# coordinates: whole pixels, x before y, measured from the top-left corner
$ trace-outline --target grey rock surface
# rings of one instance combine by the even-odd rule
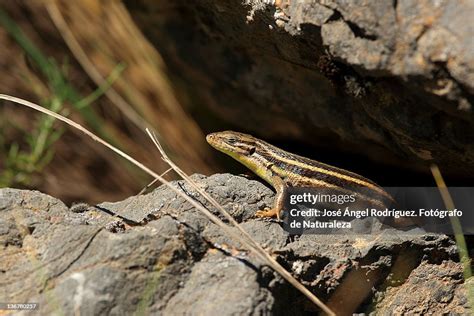
[[[227,1],[201,0],[192,2],[179,0],[171,8],[166,1],[141,0],[125,2],[138,25],[162,54],[170,71],[193,97],[199,107],[206,106],[218,117],[240,130],[248,131],[271,140],[295,140],[320,149],[328,148],[341,152],[364,155],[377,161],[426,171],[428,162],[438,162],[445,174],[459,176],[471,175],[474,168],[474,44],[473,1],[389,0],[368,1],[322,0],[289,0],[289,6],[279,9],[260,0],[237,0]]]
[[[119,315],[143,312],[153,314],[285,315],[291,313],[297,315],[317,311],[304,297],[239,243],[231,239],[199,212],[168,188],[162,186],[147,195],[131,197],[121,202],[69,208],[60,201],[39,192],[0,188],[0,248],[0,302],[35,302],[40,304],[39,315],[80,313],[86,315]],[[277,221],[252,218],[255,211],[272,203],[273,195],[271,190],[259,182],[228,174],[217,174],[209,177],[194,175],[194,179],[223,205],[242,225],[249,234],[259,242],[288,270],[339,314],[356,312],[396,313],[411,310],[435,314],[439,312],[467,313],[466,290],[454,242],[449,237],[440,235],[405,235],[393,230],[377,235],[313,235],[289,236]],[[209,207],[207,202],[182,181],[177,181],[172,184]]]

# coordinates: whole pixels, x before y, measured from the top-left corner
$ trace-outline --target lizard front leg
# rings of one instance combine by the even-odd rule
[[[283,207],[285,195],[287,194],[287,185],[283,179],[277,176],[272,176],[272,184],[276,191],[275,201],[272,209],[268,209],[257,211],[255,215],[258,217],[275,217],[275,215],[279,221],[280,219],[280,214]]]

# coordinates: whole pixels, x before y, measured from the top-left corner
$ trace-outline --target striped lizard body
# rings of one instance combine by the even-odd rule
[[[231,131],[225,131],[209,134],[206,138],[209,144],[218,150],[232,157],[247,167],[272,186],[276,191],[276,198],[274,207],[269,210],[258,211],[256,215],[260,217],[275,216],[279,219],[285,196],[288,187],[300,187],[319,188],[345,194],[351,194],[355,193],[372,204],[384,208],[388,201],[393,201],[392,197],[374,182],[355,173],[287,152],[262,140],[256,138],[250,135]]]

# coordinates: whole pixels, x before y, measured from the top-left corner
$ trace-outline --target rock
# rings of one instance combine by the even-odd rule
[[[39,314],[76,313],[91,315],[144,313],[157,314],[213,314],[230,315],[293,314],[300,315],[315,311],[314,307],[296,290],[236,241],[223,234],[219,228],[170,189],[162,186],[149,194],[131,197],[123,201],[92,206],[70,209],[60,201],[39,192],[0,188],[0,237],[3,255],[0,259],[0,302],[39,302]],[[425,313],[467,313],[466,287],[453,240],[444,235],[406,235],[393,230],[379,235],[312,235],[290,236],[277,221],[252,218],[255,211],[272,203],[273,192],[259,182],[227,174],[209,176],[193,175],[194,180],[213,196],[239,221],[249,234],[275,256],[280,263],[339,314],[357,312],[397,313],[415,309]],[[184,181],[174,181],[173,185],[208,206]],[[411,295],[415,290],[419,295]]]
[[[320,152],[329,149],[337,153],[365,155],[378,163],[396,165],[401,169],[414,168],[427,172],[427,162],[437,162],[445,174],[460,178],[471,174],[474,167],[474,46],[472,20],[474,5],[472,1],[394,1],[292,0],[281,10],[260,0],[230,1],[201,0],[197,1],[175,1],[172,8],[167,2],[141,1],[124,1],[135,21],[163,56],[170,74],[178,78],[184,93],[190,93],[202,112],[203,105],[236,129],[247,131],[272,141],[298,141],[312,147],[312,158],[321,158]]]
[[[180,315],[192,313],[203,315],[256,315],[269,314],[272,310],[274,303],[274,299],[268,289],[262,286],[259,282],[259,275],[258,271],[254,271],[243,261],[236,260],[220,255],[214,255],[206,258],[195,264],[183,287],[169,302],[163,314],[174,315]]]
[[[411,273],[410,277],[405,284],[399,286],[388,287],[375,306],[375,309],[382,314],[398,314],[411,313],[422,314],[426,313],[439,314],[445,313],[449,311],[453,314],[465,314],[466,310],[459,306],[465,304],[466,296],[466,289],[462,286],[455,286],[462,283],[462,271],[457,263],[445,261],[437,264],[432,264],[427,262],[423,262]]]

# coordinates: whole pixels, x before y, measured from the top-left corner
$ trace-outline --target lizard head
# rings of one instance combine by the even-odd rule
[[[220,132],[212,133],[206,136],[207,142],[213,147],[222,152],[235,158],[245,156],[249,156],[253,154],[258,146],[257,139],[250,135],[236,132],[232,131],[224,131]]]
[[[224,131],[222,132],[218,132],[207,135],[206,139],[209,144],[216,149],[230,156],[244,165],[270,184],[272,184],[271,172],[268,172],[267,166],[272,165],[265,157],[265,148],[270,145],[250,135],[231,131]]]

